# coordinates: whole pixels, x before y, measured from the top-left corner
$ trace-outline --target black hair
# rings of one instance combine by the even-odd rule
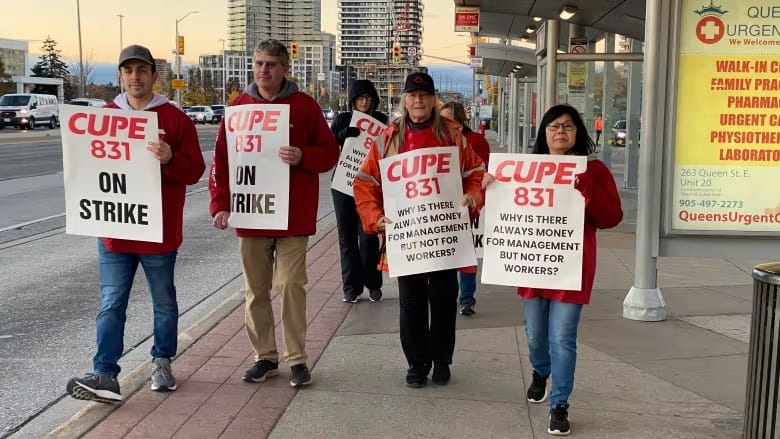
[[[549,145],[547,144],[546,131],[547,126],[555,120],[564,115],[569,115],[576,127],[576,135],[574,144],[570,152],[573,155],[587,156],[595,152],[595,144],[589,135],[582,119],[577,109],[569,105],[563,104],[552,106],[543,116],[537,135],[533,153],[538,154],[550,154]]]

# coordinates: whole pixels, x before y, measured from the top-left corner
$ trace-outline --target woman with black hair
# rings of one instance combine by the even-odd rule
[[[589,156],[586,172],[576,175],[574,186],[584,197],[585,209],[581,290],[577,291],[519,287],[517,292],[523,299],[524,318],[530,361],[533,368],[532,382],[527,391],[527,401],[534,403],[543,403],[547,396],[547,378],[553,374],[550,396],[550,414],[548,432],[553,435],[567,435],[571,432],[568,419],[569,397],[573,389],[577,344],[577,332],[582,306],[589,303],[596,269],[596,230],[614,227],[622,220],[621,202],[613,176],[604,163]],[[556,105],[548,110],[541,121],[542,133],[537,136],[534,153],[539,154],[591,156],[595,147],[577,110],[569,105]],[[495,179],[492,175],[486,174],[483,179],[483,188]]]

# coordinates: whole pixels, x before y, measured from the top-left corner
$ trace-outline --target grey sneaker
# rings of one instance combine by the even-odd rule
[[[172,372],[170,359],[164,358],[154,358],[152,362],[151,390],[156,391],[171,391],[176,390],[177,387],[175,379]]]
[[[82,378],[73,378],[69,380],[66,386],[66,390],[70,396],[76,399],[109,403],[118,402],[122,400],[119,384],[116,378],[105,375],[100,375],[92,373],[88,373]]]

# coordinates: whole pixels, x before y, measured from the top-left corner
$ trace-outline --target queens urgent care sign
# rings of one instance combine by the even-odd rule
[[[479,32],[479,15],[480,11],[479,7],[455,7],[455,25],[454,32]]]

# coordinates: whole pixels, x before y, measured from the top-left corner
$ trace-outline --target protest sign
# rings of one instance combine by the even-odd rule
[[[228,224],[235,228],[278,230],[286,230],[288,226],[290,166],[280,160],[279,153],[280,147],[289,145],[289,105],[252,104],[226,107],[225,126],[231,199]]]
[[[353,197],[353,181],[358,172],[365,157],[374,143],[374,139],[383,132],[386,126],[372,117],[362,112],[353,111],[350,127],[357,127],[361,132],[358,137],[351,137],[346,139],[342,148],[338,163],[334,171],[333,179],[331,184],[331,188]]]
[[[159,140],[157,117],[156,113],[67,105],[60,105],[61,128],[66,215],[66,233],[80,235],[153,242],[163,242],[163,229],[160,161],[146,149],[148,142]]]
[[[473,243],[477,260],[478,259],[483,259],[484,255],[484,222],[481,218],[481,216],[478,216],[471,220],[471,226],[473,238]]]
[[[380,160],[385,216],[393,222],[386,225],[386,249],[390,276],[394,277],[477,265],[469,223],[468,209],[460,204],[463,197],[459,152],[458,147],[436,147],[432,148],[422,148]]]
[[[497,178],[487,187],[486,202],[482,219],[485,223],[485,243],[482,283],[549,289],[579,290],[581,286],[582,250],[584,227],[584,198],[574,186],[575,176],[585,171],[587,166],[587,158],[583,156],[568,156],[525,154],[491,154],[489,172]]]

